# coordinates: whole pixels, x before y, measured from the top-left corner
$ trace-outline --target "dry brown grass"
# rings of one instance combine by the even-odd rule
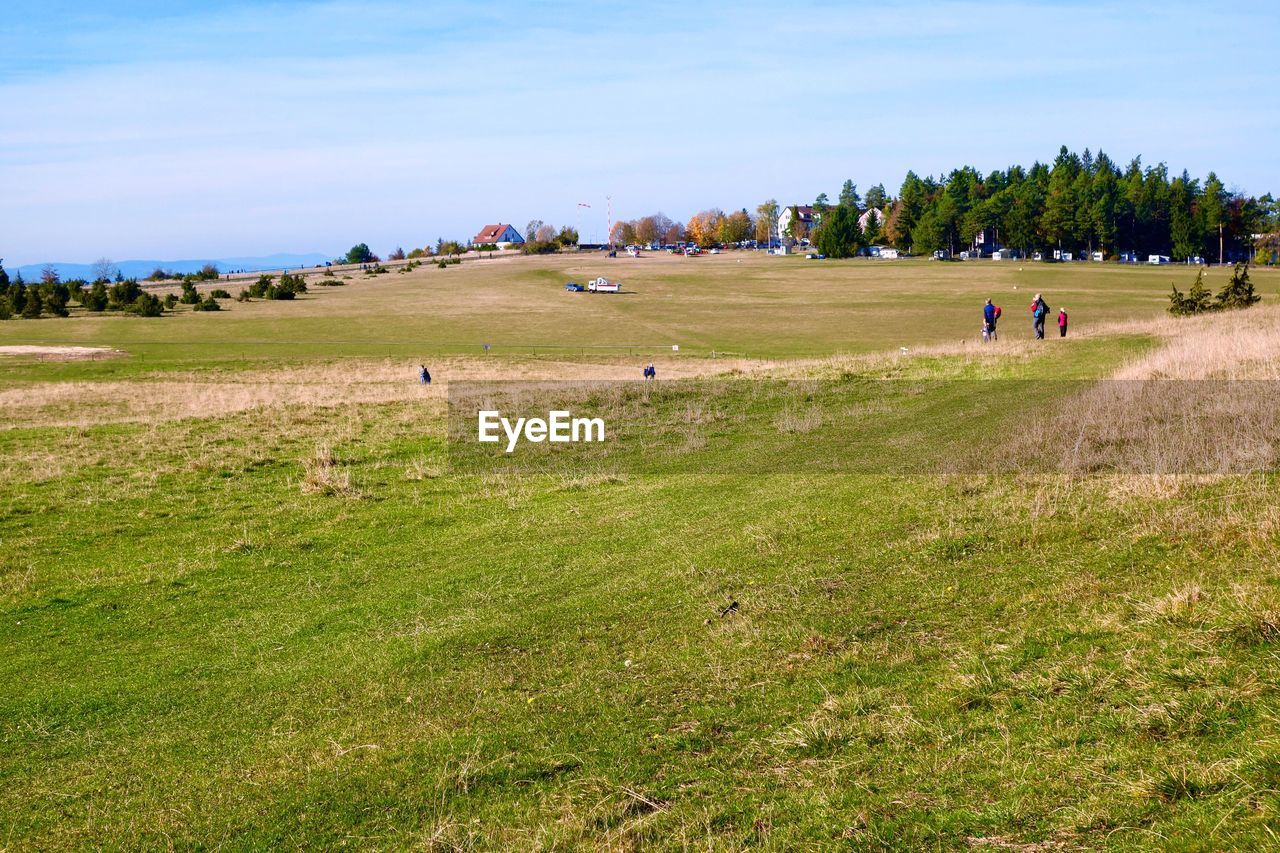
[[[1129,363],[1115,374],[1115,379],[1235,379],[1268,380],[1280,379],[1280,305],[1263,305],[1244,311],[1236,311],[1189,318],[1166,318],[1141,325],[1142,330],[1162,337],[1163,346]],[[1113,331],[1124,331],[1134,323],[1108,328]]]
[[[26,345],[0,345],[0,357],[28,357],[43,361],[62,361],[93,360],[118,357],[125,354],[121,351],[108,347]]]
[[[1184,319],[1167,318],[1135,328],[1123,323],[1109,328],[1110,334],[1141,330],[1161,337],[1162,346],[1123,365],[1109,381],[1090,384],[1064,401],[1053,417],[1028,425],[1014,458],[1034,456],[1033,448],[1057,448],[1055,463],[1073,474],[1108,469],[1141,476],[1190,475],[1218,476],[1273,469],[1280,459],[1280,377],[1280,305]]]
[[[359,497],[361,492],[353,485],[349,469],[345,468],[327,444],[319,444],[311,456],[302,460],[303,476],[300,485],[302,493],[346,497]]]
[[[208,371],[158,375],[138,380],[47,382],[0,390],[0,427],[87,426],[108,423],[146,423],[228,415],[243,411],[294,406],[332,407],[346,404],[433,400],[442,412],[450,381],[519,380],[611,380],[640,377],[642,359],[629,359],[614,363],[544,360],[514,361],[505,359],[455,358],[432,363],[433,385],[419,385],[416,364],[389,360],[353,360],[310,366],[251,371]],[[657,363],[661,376],[675,379],[754,369],[757,363],[740,360],[673,358]]]

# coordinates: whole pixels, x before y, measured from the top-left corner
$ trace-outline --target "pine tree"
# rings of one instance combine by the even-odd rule
[[[856,186],[851,179],[847,179],[844,183],[839,195],[838,200],[839,205],[857,209],[861,207],[861,200]]]
[[[1217,310],[1222,306],[1213,301],[1210,293],[1204,284],[1203,269],[1199,269],[1197,274],[1197,278],[1186,295],[1182,294],[1174,283],[1170,297],[1170,303],[1169,312],[1177,316],[1188,316]]]
[[[43,305],[39,291],[36,287],[27,288],[25,304],[22,310],[22,317],[25,319],[34,319],[39,318],[43,310]]]
[[[1218,294],[1216,307],[1226,309],[1247,308],[1261,301],[1261,296],[1256,293],[1250,280],[1247,264],[1235,264],[1232,277]]]

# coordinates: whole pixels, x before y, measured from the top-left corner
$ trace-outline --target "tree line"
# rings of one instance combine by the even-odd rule
[[[693,243],[704,246],[775,238],[808,239],[829,257],[849,257],[877,243],[921,255],[943,250],[954,253],[971,246],[1016,248],[1028,254],[1037,250],[1101,252],[1105,257],[1163,255],[1179,260],[1280,262],[1280,202],[1269,193],[1257,198],[1229,188],[1214,171],[1201,180],[1187,173],[1172,174],[1165,163],[1145,167],[1140,156],[1122,166],[1103,152],[1078,154],[1063,146],[1051,163],[1036,162],[1029,168],[1018,165],[985,174],[968,165],[936,177],[922,177],[909,170],[895,197],[881,183],[860,194],[852,180],[846,180],[833,202],[825,192],[813,200],[811,224],[793,213],[780,232],[780,217],[787,209],[771,198],[750,213],[745,209],[727,214],[718,208],[702,210],[682,225],[662,213],[614,223],[609,238],[615,244]]]
[[[984,175],[968,165],[954,170],[944,177],[919,177],[914,171],[907,174],[896,198],[871,203],[885,216],[879,237],[889,245],[922,255],[943,249],[953,252],[974,244],[981,233],[985,243],[1028,251],[1050,249],[1097,252],[1109,258],[1127,252],[1142,256],[1159,254],[1181,261],[1197,257],[1221,263],[1265,253],[1264,262],[1274,262],[1275,234],[1280,228],[1280,207],[1270,193],[1257,198],[1229,189],[1213,171],[1202,181],[1185,172],[1173,176],[1165,163],[1144,167],[1140,156],[1121,167],[1103,152],[1076,154],[1063,146],[1051,164],[1036,162],[1029,169],[1016,165]],[[833,220],[818,216],[815,202],[818,235]]]

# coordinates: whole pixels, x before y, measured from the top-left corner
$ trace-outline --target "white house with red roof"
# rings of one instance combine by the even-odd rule
[[[521,234],[511,224],[497,223],[499,224],[486,225],[471,241],[473,245],[486,244],[494,244],[503,249],[509,248],[514,245],[519,245],[525,242]]]

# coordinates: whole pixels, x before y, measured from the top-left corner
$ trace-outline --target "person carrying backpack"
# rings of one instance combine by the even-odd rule
[[[1031,311],[1033,319],[1033,329],[1037,340],[1044,340],[1044,330],[1046,317],[1050,309],[1048,305],[1039,293],[1035,297],[1031,305]]]

